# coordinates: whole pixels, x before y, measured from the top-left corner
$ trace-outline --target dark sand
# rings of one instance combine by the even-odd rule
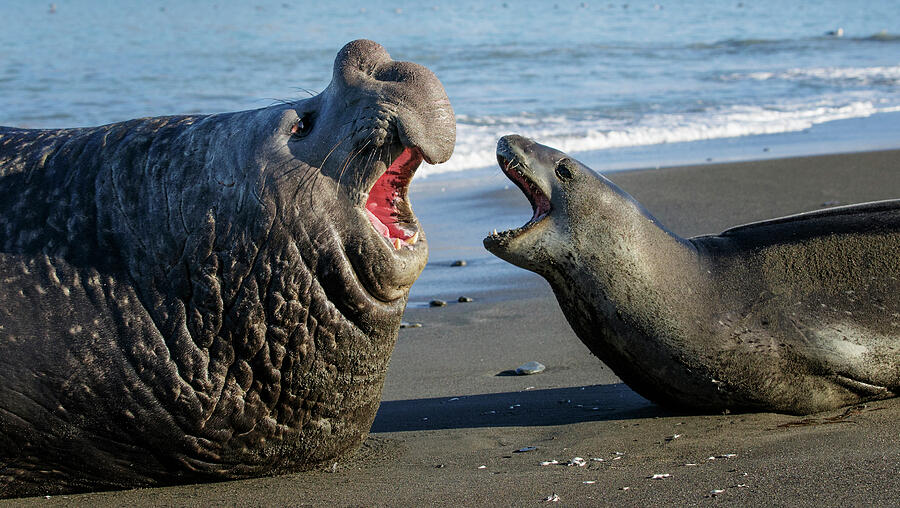
[[[7,501],[12,504],[108,506],[133,505],[259,505],[294,506],[537,505],[555,493],[563,505],[595,506],[707,505],[786,506],[897,506],[900,501],[900,398],[803,418],[777,414],[681,415],[656,407],[627,388],[582,345],[568,327],[547,284],[541,278],[493,259],[480,246],[480,238],[491,229],[521,225],[531,213],[519,191],[494,179],[488,189],[474,192],[426,180],[413,189],[416,208],[429,236],[433,259],[417,286],[405,319],[425,326],[401,331],[385,385],[384,400],[365,447],[354,457],[339,463],[335,470],[233,482]],[[900,150],[608,174],[679,235],[714,233],[733,225],[832,205],[900,197]],[[509,376],[504,372],[532,359],[546,364],[547,371],[534,376]],[[431,296],[451,301],[445,308],[427,308],[422,304]],[[563,465],[576,456],[588,460],[585,467]],[[467,267],[449,267],[450,260],[466,257]],[[461,293],[476,299],[471,303],[455,303]],[[525,446],[538,447],[533,452],[514,452]],[[560,465],[538,465],[555,458]]]

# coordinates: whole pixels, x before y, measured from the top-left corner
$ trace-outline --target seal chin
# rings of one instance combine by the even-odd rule
[[[548,193],[536,179],[533,174],[531,169],[522,157],[514,153],[509,144],[502,140],[498,145],[497,158],[500,168],[511,181],[516,184],[526,197],[531,205],[533,213],[527,223],[520,227],[500,232],[494,231],[483,240],[485,248],[496,254],[503,250],[511,250],[513,241],[520,238],[530,232],[548,219],[553,209]]]

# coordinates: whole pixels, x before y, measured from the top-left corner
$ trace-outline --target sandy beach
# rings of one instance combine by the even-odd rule
[[[531,213],[524,196],[496,170],[482,176],[484,185],[427,179],[415,182],[412,192],[413,205],[427,233],[431,250],[430,263],[413,290],[405,320],[423,326],[401,329],[384,387],[383,402],[368,440],[359,453],[328,470],[243,481],[4,501],[0,504],[54,506],[192,505],[333,506],[530,506],[558,495],[558,505],[604,506],[729,505],[754,506],[896,506],[900,497],[900,398],[804,417],[775,414],[680,414],[660,408],[635,394],[581,344],[565,321],[547,284],[541,278],[495,259],[481,247],[481,239],[488,231],[522,225]],[[829,206],[900,197],[900,150],[609,173],[608,177],[644,204],[660,221],[682,236],[715,233],[734,225]],[[531,360],[546,364],[546,371],[532,376],[510,376],[511,369]],[[430,308],[426,303],[434,297],[449,302],[446,307]],[[585,459],[586,465],[567,465],[575,456]],[[450,266],[456,259],[465,259],[466,267]],[[458,296],[471,297],[473,302],[457,303]]]

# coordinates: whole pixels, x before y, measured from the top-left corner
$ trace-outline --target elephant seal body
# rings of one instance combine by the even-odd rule
[[[534,207],[534,218],[520,229],[493,234],[484,240],[487,249],[507,261],[540,274],[549,281],[563,311],[578,337],[629,386],[649,400],[675,408],[711,411],[729,409],[804,414],[897,395],[900,386],[900,200],[871,203],[802,214],[734,228],[719,235],[683,239],[670,232],[620,188],[563,153],[518,136],[507,136],[498,142],[498,160],[505,173],[525,192]]]
[[[93,128],[58,130],[0,129],[0,491],[4,497],[235,478],[306,469],[341,458],[364,441],[379,404],[384,377],[410,287],[425,265],[428,246],[407,201],[408,184],[422,159],[435,163],[449,159],[455,140],[455,117],[438,78],[422,66],[392,60],[382,47],[370,41],[354,41],[337,53],[332,83],[317,97],[258,110],[214,115],[149,118]]]

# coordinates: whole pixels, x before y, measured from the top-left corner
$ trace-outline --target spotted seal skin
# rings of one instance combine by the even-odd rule
[[[371,41],[352,41],[337,54],[331,84],[318,96],[257,110],[213,115],[146,118],[92,128],[49,130],[0,129],[0,492],[6,497],[237,478],[301,470],[340,459],[363,442],[373,420],[409,290],[426,263],[428,245],[408,202],[408,184],[422,159],[435,164],[449,159],[455,142],[455,116],[440,82],[428,69],[412,63],[393,61],[382,47]]]
[[[628,385],[647,399],[681,410],[720,411],[726,409],[804,414],[897,395],[900,386],[900,200],[876,202],[807,213],[736,227],[717,235],[684,239],[667,230],[627,193],[566,154],[518,136],[506,136],[498,142],[497,155],[501,168],[523,191],[533,205],[533,217],[524,227],[491,235],[483,241],[487,249],[504,260],[542,275],[550,284],[567,319],[579,338]]]

